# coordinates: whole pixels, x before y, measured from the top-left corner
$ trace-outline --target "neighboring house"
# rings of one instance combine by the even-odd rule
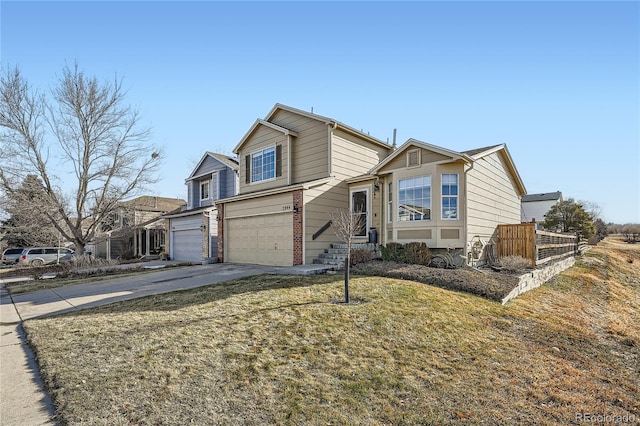
[[[366,134],[332,119],[276,103],[264,120],[258,119],[233,150],[239,157],[240,186],[238,195],[218,202],[218,256],[220,261],[288,266],[309,263],[337,240],[334,232],[325,226],[329,220],[328,213],[337,208],[348,208],[350,199],[347,179],[366,173],[391,153],[391,146]]]
[[[276,104],[264,120],[257,120],[234,149],[240,160],[240,190],[238,195],[218,202],[219,260],[227,262],[285,265],[309,264],[334,243],[339,242],[329,224],[329,212],[338,208],[347,208],[363,216],[367,225],[354,242],[368,242],[375,234],[379,243],[420,241],[435,249],[463,249],[465,256],[476,237],[487,241],[493,236],[498,224],[520,223],[520,200],[526,190],[506,146],[500,145],[462,152],[457,152],[412,139],[397,149],[333,119]]]
[[[238,190],[238,160],[221,154],[206,152],[189,177],[185,180],[188,190],[188,202],[183,210],[164,215],[168,219],[169,239],[167,252],[171,259],[177,260],[199,262],[210,260],[217,260],[217,240],[218,230],[216,219],[218,214],[215,204],[217,200],[237,194]]]
[[[141,196],[134,199],[120,203],[118,209],[106,220],[100,225],[91,249],[96,257],[111,259],[122,258],[132,258],[159,254],[165,250],[167,232],[163,215],[171,211],[179,209],[186,202],[181,199],[147,196]]]
[[[555,205],[563,201],[562,194],[559,190],[555,192],[534,194],[528,194],[522,197],[521,204],[521,222],[532,222],[534,221],[539,223],[544,221],[546,213]]]

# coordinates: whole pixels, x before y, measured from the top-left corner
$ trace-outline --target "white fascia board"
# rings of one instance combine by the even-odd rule
[[[257,119],[252,126],[243,137],[233,150],[233,152],[237,155],[242,145],[246,142],[257,127],[263,125],[273,129],[282,133],[285,135],[289,135],[297,137],[298,133],[294,131],[285,128],[261,119]]]

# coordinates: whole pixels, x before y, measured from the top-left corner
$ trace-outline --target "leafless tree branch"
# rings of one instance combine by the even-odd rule
[[[51,92],[51,101],[30,87],[17,68],[3,74],[0,81],[0,127],[3,131],[3,143],[6,147],[0,157],[0,183],[8,195],[27,174],[36,174],[41,181],[49,200],[55,207],[55,212],[49,215],[51,223],[80,250],[93,238],[97,227],[122,201],[137,194],[155,180],[161,157],[161,149],[149,145],[150,129],[141,126],[140,114],[125,104],[126,94],[119,79],[111,83],[101,83],[94,77],[87,77],[76,65],[72,68],[65,67],[56,87]],[[60,178],[54,174],[59,170],[50,161],[55,154],[67,168],[71,168],[76,182],[68,197],[60,188]]]

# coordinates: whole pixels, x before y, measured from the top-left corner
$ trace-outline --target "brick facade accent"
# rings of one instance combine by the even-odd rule
[[[219,264],[224,262],[224,207],[225,205],[221,203],[217,205],[217,212],[218,218],[217,222],[218,232],[218,237],[217,241],[218,247],[218,251],[217,255]]]
[[[201,219],[201,223],[200,227],[201,231],[201,250],[202,258],[206,260],[209,256],[209,235],[210,231],[209,227],[209,218],[206,213],[203,213]]]
[[[294,208],[293,219],[293,265],[299,265],[303,264],[303,241],[304,237],[303,218],[303,211],[304,207],[303,200],[303,190],[300,189],[293,192],[293,204]],[[297,206],[297,212],[294,210]]]

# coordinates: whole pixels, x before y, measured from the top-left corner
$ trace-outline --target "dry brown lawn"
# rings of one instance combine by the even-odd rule
[[[579,424],[585,415],[640,421],[640,247],[610,241],[589,251],[578,264],[551,282],[504,305],[475,296],[393,278],[353,277],[350,292],[359,303],[342,305],[343,285],[340,276],[260,276],[191,290],[145,298],[25,323],[27,335],[36,352],[43,377],[55,401],[60,422],[70,424],[256,425],[271,424],[297,425],[540,424]]]

